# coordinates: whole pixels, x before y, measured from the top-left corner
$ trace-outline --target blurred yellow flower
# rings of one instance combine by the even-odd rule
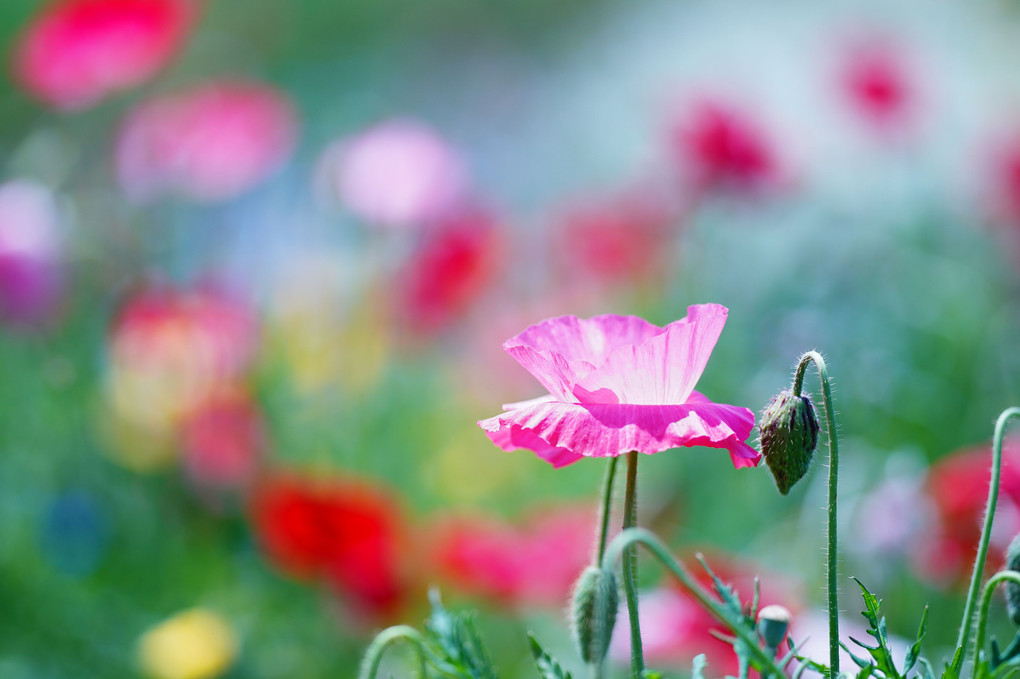
[[[138,654],[141,667],[146,674],[157,679],[209,679],[219,676],[227,670],[235,660],[238,650],[238,641],[231,627],[219,616],[207,610],[195,608],[180,613],[160,623],[143,634],[138,643]]]

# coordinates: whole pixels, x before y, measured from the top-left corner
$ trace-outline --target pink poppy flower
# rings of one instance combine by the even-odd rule
[[[164,194],[177,194],[202,202],[224,201],[243,193],[265,179],[287,159],[294,145],[296,133],[296,115],[285,95],[268,86],[252,82],[224,81],[205,84],[197,88],[147,101],[132,111],[122,126],[115,151],[116,174],[123,189],[133,200],[146,201]]]
[[[26,29],[15,51],[13,69],[16,78],[30,94],[49,105],[65,110],[82,109],[92,106],[110,93],[136,86],[149,78],[164,66],[178,49],[191,22],[192,4],[189,0],[59,0],[46,6]]]
[[[602,315],[587,319],[568,316],[553,318],[532,326],[506,342],[503,348],[548,389],[550,395],[527,402],[506,405],[504,414],[478,422],[491,440],[503,450],[529,449],[558,469],[586,457],[611,457],[634,451],[650,454],[681,446],[703,446],[728,449],[735,468],[757,465],[762,455],[744,442],[754,429],[754,414],[749,409],[712,402],[694,390],[725,323],[728,310],[717,303],[690,306],[686,317],[661,328],[635,316]]]
[[[463,201],[468,188],[467,171],[463,159],[439,134],[424,124],[412,119],[395,119],[380,123],[350,139],[341,141],[327,152],[327,173],[335,173],[332,181],[341,201],[360,218],[370,223],[394,227],[420,226],[444,216]]]
[[[585,566],[589,563],[594,545],[594,535],[590,529],[596,515],[591,507],[563,507],[536,513],[515,526],[504,521],[476,516],[456,516],[441,520],[430,536],[431,556],[438,578],[451,589],[487,599],[502,605],[562,607],[569,597],[572,586]]]

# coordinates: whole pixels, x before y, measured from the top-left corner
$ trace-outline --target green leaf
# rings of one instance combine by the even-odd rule
[[[542,679],[572,679],[571,674],[562,668],[556,660],[544,650],[533,634],[529,632],[528,635],[531,651],[536,663],[537,668]]]
[[[920,657],[920,650],[921,644],[926,632],[928,609],[927,605],[923,612],[915,642],[907,651],[903,672],[904,676],[911,671]]]
[[[425,625],[430,661],[443,676],[455,679],[496,679],[496,673],[476,627],[473,614],[467,613],[454,614],[444,608],[437,592],[433,591],[429,593],[432,606],[432,613]]]
[[[861,612],[868,622],[870,627],[868,633],[877,641],[877,646],[869,646],[855,639],[851,638],[854,643],[868,651],[874,660],[874,672],[888,679],[902,679],[901,673],[897,670],[888,645],[886,621],[880,610],[881,601],[874,595],[856,578],[852,578],[860,587],[865,604],[866,610]],[[860,665],[856,657],[855,661]]]

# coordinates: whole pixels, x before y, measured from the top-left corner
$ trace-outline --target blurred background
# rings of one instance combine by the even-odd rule
[[[474,607],[504,677],[534,677],[524,632],[531,628],[568,667],[581,670],[562,619],[570,585],[590,556],[602,464],[590,460],[556,471],[528,452],[499,452],[474,423],[508,402],[538,396],[541,387],[499,348],[504,340],[549,315],[634,313],[664,325],[696,302],[728,305],[730,319],[698,388],[714,400],[760,409],[789,382],[799,353],[819,348],[831,363],[841,436],[841,574],[858,576],[884,600],[891,631],[908,637],[930,602],[926,655],[937,662],[954,641],[985,499],[992,425],[1000,410],[1020,402],[1020,79],[1020,12],[1014,3],[841,3],[643,0],[639,2],[219,0],[12,0],[0,6],[0,323],[0,676],[11,678],[142,676],[173,679],[352,676],[368,639],[386,624],[422,621],[431,584],[453,608]],[[795,612],[794,634],[823,642],[824,460],[784,499],[764,468],[736,471],[721,451],[694,448],[643,458],[640,518],[687,559],[699,550],[747,596],[754,572],[762,575],[763,603],[784,603]],[[649,665],[683,677],[695,653],[708,652],[711,677],[736,670],[726,646],[708,636],[710,621],[650,563],[641,572]],[[1020,440],[1008,448],[993,542],[996,555],[1020,529]],[[841,577],[846,615],[861,610],[855,584]],[[618,629],[614,671],[626,674],[627,644]],[[999,609],[992,626],[1001,639],[1012,636]]]

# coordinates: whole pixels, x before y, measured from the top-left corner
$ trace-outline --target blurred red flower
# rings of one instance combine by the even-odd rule
[[[669,254],[668,227],[673,216],[663,200],[645,190],[632,190],[608,198],[596,197],[568,208],[562,212],[553,251],[560,260],[561,268],[571,277],[581,276],[614,284],[652,280],[660,273]]]
[[[929,471],[925,488],[935,506],[936,526],[934,531],[927,533],[915,560],[915,566],[919,573],[934,581],[946,584],[964,584],[968,579],[974,562],[981,533],[990,479],[991,445],[982,445],[959,451],[935,463]],[[998,506],[992,532],[990,553],[986,571],[993,572],[1003,563],[1003,553],[1010,541],[1020,530],[1020,438],[1012,437],[1004,443]]]
[[[594,508],[573,506],[539,511],[517,524],[475,515],[450,516],[438,521],[431,534],[433,568],[445,588],[490,600],[501,605],[562,607],[568,601],[573,584],[583,569],[591,560],[594,547],[593,525],[595,514]]]
[[[355,612],[375,620],[391,617],[400,606],[406,586],[401,577],[400,562],[404,538],[401,517],[395,501],[383,490],[364,481],[340,477],[319,478],[282,474],[267,479],[257,487],[250,504],[250,513],[253,529],[267,559],[279,570],[297,579],[327,582],[348,600]]]
[[[708,662],[708,675],[713,676],[737,676],[739,663],[730,644],[713,636],[712,630],[723,631],[719,622],[671,578],[668,584],[639,594],[639,605],[643,646],[646,662],[688,669],[695,655],[705,652]],[[722,581],[733,586],[741,601],[749,605],[754,597],[754,581],[758,568],[752,564],[712,554],[705,560]],[[772,604],[781,604],[796,613],[800,606],[800,597],[793,586],[780,576],[766,575],[760,578],[760,607]],[[630,660],[630,634],[627,616],[620,615],[610,646],[610,658],[622,665]],[[691,560],[690,570],[702,585],[714,592],[713,581],[700,565]]]
[[[181,441],[185,470],[194,483],[204,488],[229,489],[242,487],[252,480],[265,449],[265,435],[260,412],[248,393],[240,389],[224,390],[202,403],[187,417],[182,426]]]
[[[109,94],[138,85],[152,76],[166,64],[182,44],[193,14],[193,3],[189,0],[56,0],[43,8],[25,29],[13,55],[14,78],[33,96],[49,105],[66,110],[88,108]]]
[[[0,185],[0,314],[5,320],[20,323],[35,324],[51,319],[57,310],[61,300],[62,285],[61,264],[61,241],[59,233],[59,212],[54,197],[45,186],[26,180],[16,180]]]
[[[115,154],[116,171],[120,184],[130,198],[143,202],[164,194],[176,194],[201,202],[223,201],[237,196],[265,179],[287,159],[295,143],[296,115],[286,96],[267,85],[241,81],[219,81],[205,84],[189,90],[153,99],[143,103],[130,113],[120,131]]]
[[[775,150],[765,133],[751,114],[731,104],[704,98],[690,106],[675,123],[671,133],[671,149],[681,174],[690,181],[695,192],[719,190],[757,191],[777,182],[779,168]]]
[[[416,251],[411,254],[405,266],[395,279],[397,315],[415,333],[430,333],[439,330],[465,313],[496,275],[501,258],[502,242],[501,235],[494,219],[486,212],[476,209],[467,209],[435,224],[423,233]]]
[[[912,100],[912,84],[902,55],[887,41],[872,38],[859,41],[850,48],[844,57],[840,77],[840,83],[847,102],[864,120],[878,128],[889,129],[906,122]]]

